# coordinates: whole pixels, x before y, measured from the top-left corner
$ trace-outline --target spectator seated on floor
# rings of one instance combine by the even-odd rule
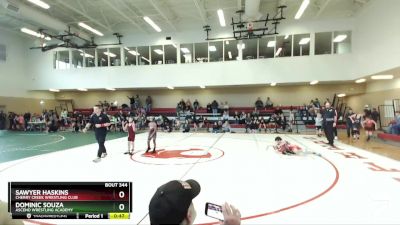
[[[227,120],[223,123],[222,127],[222,131],[225,132],[231,132],[231,127],[228,121]]]
[[[183,133],[187,133],[190,132],[190,125],[189,120],[185,120],[184,125],[183,123],[182,131]]]
[[[221,121],[217,121],[219,122],[214,122],[212,129],[212,132],[215,133],[220,133],[221,131],[222,126],[221,125]]]
[[[388,133],[398,135],[400,135],[400,113],[398,110],[396,113],[396,117],[394,121],[393,120],[391,124],[390,124],[388,129]]]

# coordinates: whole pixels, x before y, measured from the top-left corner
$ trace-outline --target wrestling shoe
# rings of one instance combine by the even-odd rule
[[[96,157],[93,161],[93,162],[97,163],[101,161],[101,158],[100,157]]]
[[[128,151],[123,154],[130,154],[130,151]]]
[[[105,158],[107,155],[107,153],[102,153],[101,158]]]

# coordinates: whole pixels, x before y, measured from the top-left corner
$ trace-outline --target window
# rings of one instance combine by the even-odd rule
[[[208,43],[206,42],[202,43],[195,43],[195,62],[199,62],[203,63],[204,62],[208,62]]]
[[[137,59],[138,53],[136,47],[124,47],[125,61],[125,66],[133,66],[137,64]]]
[[[95,67],[95,49],[84,49],[82,53],[80,54],[84,55],[85,67]]]
[[[72,68],[82,68],[83,66],[83,50],[72,50]]]
[[[334,43],[334,54],[339,54],[350,53],[351,51],[351,31],[337,31],[335,32],[334,33],[333,41]]]
[[[248,39],[246,40],[242,40],[242,48],[243,60],[256,59],[257,59],[257,40],[259,39]],[[239,44],[238,48],[240,48],[240,41]]]
[[[164,52],[162,44],[157,46],[151,46],[151,60],[153,65],[158,64],[163,64]]]
[[[209,60],[210,62],[214,62],[223,61],[223,42],[221,41],[218,41],[214,42],[209,42],[208,51],[209,51],[209,55],[210,59]]]
[[[6,61],[6,46],[2,44],[0,44],[0,61]]]
[[[224,48],[224,61],[226,61],[237,60],[238,54],[238,50],[237,46],[238,42],[237,40],[225,40],[224,43],[225,47]]]
[[[292,35],[286,35],[282,36],[277,36],[276,39],[276,44],[275,57],[291,57],[292,55]]]
[[[182,44],[180,45],[181,63],[192,63],[193,61],[193,44]]]
[[[315,36],[315,55],[330,54],[332,53],[332,32],[322,32],[320,33],[316,33]]]
[[[260,59],[265,58],[274,58],[275,52],[274,50],[276,45],[275,37],[266,37],[268,38],[263,38],[259,39],[259,57]]]
[[[108,65],[108,50],[106,49],[97,49],[97,63],[98,61],[97,66],[100,67],[107,67]]]
[[[118,48],[109,48],[108,57],[109,55],[110,62],[110,66],[121,66],[121,50],[118,46]]]
[[[296,34],[298,35],[294,35],[293,46],[294,46],[293,51],[293,56],[305,56],[310,54],[310,34]]]
[[[174,45],[164,45],[164,49],[165,55],[164,53],[165,59],[165,64],[176,64],[177,62],[177,47],[174,43]]]
[[[69,55],[69,51],[67,50],[65,51],[58,51],[57,57],[58,57],[56,61],[56,68],[59,69],[68,69],[70,68]]]
[[[139,56],[138,54],[138,65],[150,65],[149,48],[149,46],[142,46],[137,48]]]

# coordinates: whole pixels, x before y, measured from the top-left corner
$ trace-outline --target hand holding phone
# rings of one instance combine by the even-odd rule
[[[222,221],[224,220],[224,217],[222,211],[222,206],[212,203],[207,202],[205,206],[205,214],[208,216],[219,220]]]
[[[241,223],[241,216],[240,211],[233,206],[227,203],[226,202],[223,206],[212,203],[206,203],[205,212],[206,215],[213,218],[223,221],[222,225],[240,225]]]

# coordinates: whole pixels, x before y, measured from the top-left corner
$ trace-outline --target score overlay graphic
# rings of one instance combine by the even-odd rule
[[[8,199],[9,205],[8,209],[11,214],[13,219],[129,219],[132,211],[132,182],[8,182],[9,192]]]

